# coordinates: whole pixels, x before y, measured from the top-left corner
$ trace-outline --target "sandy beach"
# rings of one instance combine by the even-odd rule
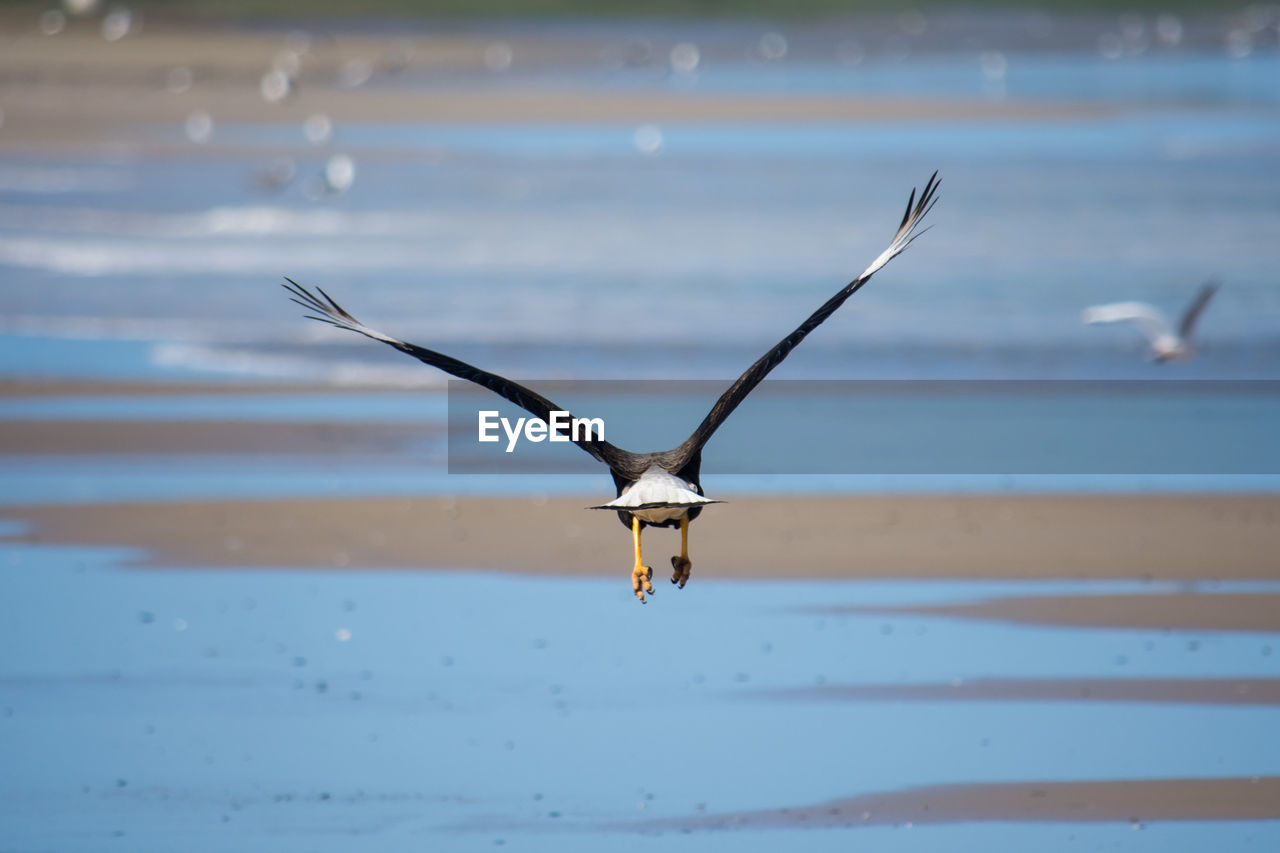
[[[1277,579],[1276,553],[1280,553],[1280,498],[1269,496],[842,496],[737,498],[706,511],[690,529],[694,577],[776,579],[859,578],[947,578],[1197,580]],[[560,575],[626,575],[630,565],[630,536],[611,513],[584,510],[601,496],[573,498],[375,498],[371,499],[137,503],[6,508],[4,515],[34,525],[20,540],[121,546],[143,550],[138,565],[416,569],[477,569]],[[658,573],[679,541],[676,532],[659,529],[645,533],[646,557]],[[1223,618],[1234,618],[1235,607],[1217,608]]]

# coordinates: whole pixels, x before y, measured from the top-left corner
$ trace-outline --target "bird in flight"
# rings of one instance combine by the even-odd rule
[[[939,180],[935,171],[918,196],[913,188],[900,224],[887,248],[858,276],[840,290],[758,360],[724,392],[692,434],[676,448],[662,452],[632,453],[605,441],[594,429],[566,431],[572,441],[610,469],[616,488],[616,499],[590,509],[614,510],[633,536],[634,556],[631,587],[642,604],[653,593],[652,570],[642,559],[641,532],[644,527],[678,527],[681,533],[681,554],[672,558],[672,583],[683,589],[692,567],[688,552],[688,527],[707,505],[720,502],[705,497],[700,478],[702,448],[743,400],[794,348],[920,234],[919,224],[935,204]],[[565,411],[532,389],[449,356],[387,335],[360,322],[317,286],[314,292],[286,277],[286,287],[292,300],[311,312],[307,317],[378,340],[427,364],[484,387],[550,424],[553,412]]]
[[[1151,358],[1158,362],[1190,358],[1196,352],[1190,341],[1192,332],[1199,318],[1220,285],[1215,281],[1210,281],[1203,285],[1185,311],[1175,332],[1165,314],[1152,305],[1142,302],[1120,302],[1089,307],[1082,312],[1083,322],[1090,324],[1125,322],[1133,323],[1149,341]]]

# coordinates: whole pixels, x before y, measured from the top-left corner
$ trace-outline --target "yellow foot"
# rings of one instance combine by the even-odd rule
[[[671,582],[682,589],[690,577],[691,569],[691,562],[687,557],[681,556],[673,556],[671,560],[673,571]]]
[[[632,578],[633,590],[640,603],[645,603],[645,593],[654,594],[654,590],[651,581],[653,571],[651,567],[637,564],[633,570]]]

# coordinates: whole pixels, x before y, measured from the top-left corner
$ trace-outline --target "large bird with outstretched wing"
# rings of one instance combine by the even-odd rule
[[[616,486],[617,498],[591,509],[615,510],[623,524],[632,531],[634,548],[632,588],[640,602],[653,593],[651,568],[643,564],[640,531],[645,527],[680,527],[681,555],[672,557],[672,582],[683,589],[692,569],[688,553],[688,527],[706,505],[720,502],[705,497],[700,481],[701,451],[725,420],[776,366],[782,362],[795,347],[921,233],[919,225],[935,204],[939,182],[936,171],[918,195],[913,189],[900,225],[886,249],[864,270],[746,370],[719,398],[707,415],[685,442],[666,452],[635,453],[618,448],[593,430],[565,429],[566,437],[609,468]],[[288,278],[285,285],[293,300],[311,312],[309,317],[387,344],[427,364],[488,389],[551,425],[554,413],[566,411],[537,392],[521,384],[436,351],[394,338],[357,320],[319,287],[312,291]]]

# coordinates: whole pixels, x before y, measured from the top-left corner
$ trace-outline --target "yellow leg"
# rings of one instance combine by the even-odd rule
[[[633,591],[641,603],[645,603],[645,591],[652,595],[654,591],[651,581],[652,568],[643,565],[641,553],[641,521],[633,516],[633,531],[635,560],[632,577]]]
[[[673,584],[677,584],[679,588],[683,588],[689,578],[691,570],[691,562],[688,556],[688,517],[681,518],[681,556],[671,558],[673,573],[671,580]]]

